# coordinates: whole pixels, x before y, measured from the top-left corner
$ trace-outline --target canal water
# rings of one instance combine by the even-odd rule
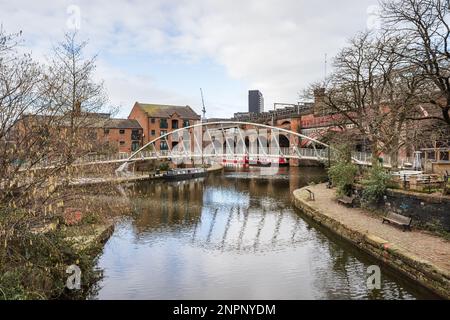
[[[194,180],[174,182],[152,182],[131,186],[122,193],[130,205],[131,214],[117,223],[115,232],[106,244],[97,266],[103,270],[104,277],[97,285],[93,299],[402,299],[433,298],[433,296],[381,265],[381,289],[369,289],[367,285],[368,267],[377,262],[331,234],[306,218],[292,205],[292,191],[309,183],[320,182],[325,178],[325,172],[318,168],[280,168],[276,174],[266,175],[264,168],[252,168],[241,171],[229,171]]]

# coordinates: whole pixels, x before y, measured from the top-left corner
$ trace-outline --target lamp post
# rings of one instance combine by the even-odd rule
[[[414,154],[414,159],[413,168],[418,171],[422,169],[421,160],[421,151],[415,151]]]

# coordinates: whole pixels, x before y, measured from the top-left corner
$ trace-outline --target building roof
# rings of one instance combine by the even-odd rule
[[[137,120],[131,119],[119,119],[111,118],[113,119],[108,119],[103,125],[104,128],[121,129],[142,129],[142,128]]]
[[[128,119],[124,119],[110,118],[110,114],[98,113],[85,113],[80,116],[73,118],[75,126],[79,127],[94,128],[117,129],[142,129],[142,128],[137,120]],[[34,114],[26,114],[23,118],[31,121],[37,124],[39,123],[57,126],[65,127],[69,127],[71,124],[71,120],[69,116],[42,115]]]
[[[137,105],[146,113],[147,113],[148,117],[163,118],[167,118],[171,117],[174,113],[178,114],[181,118],[198,120],[201,117],[189,106],[177,106],[173,105],[151,104],[147,104],[136,102]]]

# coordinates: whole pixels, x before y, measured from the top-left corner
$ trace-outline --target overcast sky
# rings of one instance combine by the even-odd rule
[[[220,1],[192,0],[188,1],[144,0],[115,1],[109,0],[68,1],[42,0],[0,0],[0,20],[5,30],[11,32],[22,30],[28,47],[37,59],[44,60],[53,45],[71,28],[79,28],[81,38],[89,40],[88,54],[98,53],[97,77],[105,81],[111,104],[120,107],[119,117],[127,117],[135,101],[151,103],[190,105],[200,114],[201,100],[199,88],[203,87],[208,117],[230,117],[234,112],[247,111],[247,95],[249,89],[258,89],[264,94],[265,110],[273,109],[273,102],[296,103],[300,92],[310,83],[322,79],[324,75],[324,54],[328,53],[329,61],[352,35],[373,25],[375,6],[378,0],[291,0],[226,0]]]

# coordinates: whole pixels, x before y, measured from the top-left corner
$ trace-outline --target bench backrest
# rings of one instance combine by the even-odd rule
[[[410,224],[412,219],[409,217],[404,216],[393,212],[388,212],[387,217],[388,218],[399,222],[403,224],[409,225]]]

